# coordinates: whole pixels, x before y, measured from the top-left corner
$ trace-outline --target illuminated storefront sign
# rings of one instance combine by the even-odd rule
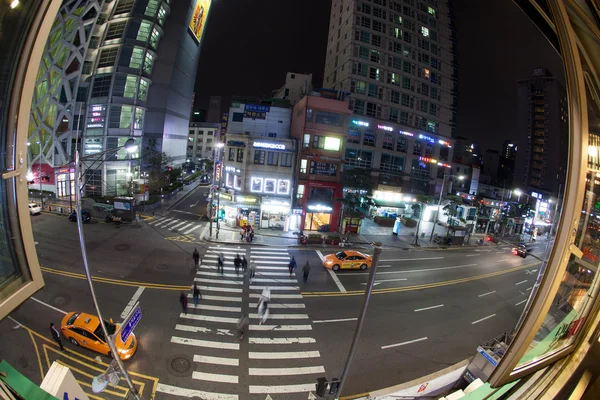
[[[427,157],[419,157],[419,160],[424,162],[431,163],[436,163],[439,162],[435,159]]]
[[[251,204],[255,204],[258,202],[258,198],[251,196],[239,196],[239,195],[235,197],[236,201],[236,202],[243,203]]]
[[[430,142],[430,143],[434,143],[437,141],[434,138],[421,134],[420,133],[419,138]]]
[[[256,142],[254,142],[252,147],[259,148],[271,149],[280,150],[285,150],[285,145],[280,143],[257,142]]]
[[[407,196],[401,193],[396,192],[384,191],[374,191],[373,199],[377,201],[377,200],[389,202],[398,202],[396,203],[405,202],[414,202],[417,200],[411,196]]]
[[[447,168],[451,168],[451,165],[444,163],[440,162],[436,163],[440,166]]]
[[[369,122],[357,120],[352,120],[352,124],[359,126],[369,127]]]
[[[541,200],[542,198],[543,200],[543,195],[539,193],[535,192],[531,192],[531,197],[533,197]]]
[[[227,141],[227,146],[234,147],[244,147],[246,146],[244,142],[242,141],[235,141],[229,140],[231,141]]]
[[[451,147],[451,144],[448,142],[440,139],[439,141],[438,139],[438,143],[442,145],[447,147]]]
[[[232,201],[232,195],[228,193],[220,193],[219,195],[221,200]]]
[[[312,205],[307,205],[307,209],[312,212],[320,212],[329,213],[333,211],[333,208],[330,206],[319,204],[316,204]]]
[[[290,192],[290,180],[284,179],[262,178],[257,178],[255,177],[251,179],[250,191],[256,193],[277,194],[284,195],[288,195]]]
[[[302,211],[304,210],[300,209],[293,209],[292,212],[293,214],[298,215],[302,215]]]
[[[381,125],[377,125],[377,129],[383,130],[391,132],[394,130],[393,127]]]
[[[240,169],[235,168],[237,167],[230,166],[226,166],[225,169],[225,171],[229,172],[240,173]]]
[[[244,104],[244,118],[261,119],[266,119],[266,115],[270,110],[270,106],[250,104]]]
[[[189,30],[198,43],[199,43],[202,37],[206,20],[212,0],[196,0],[192,17],[188,26]]]
[[[86,128],[104,128],[105,124],[106,116],[106,105],[91,105],[89,113],[87,119]]]
[[[215,181],[219,181],[221,178],[221,163],[217,163],[215,166]]]
[[[411,137],[415,136],[414,135],[413,133],[405,131],[399,131],[399,134]]]

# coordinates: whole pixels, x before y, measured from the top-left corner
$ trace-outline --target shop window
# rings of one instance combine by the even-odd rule
[[[254,153],[254,164],[257,164],[264,165],[265,161],[265,151],[259,150],[255,150]]]
[[[399,136],[397,142],[396,147],[396,151],[406,153],[407,149],[407,139],[402,136]]]
[[[290,191],[290,182],[289,180],[279,179],[277,185],[277,194],[284,195],[288,195]]]
[[[394,142],[393,137],[391,134],[387,133],[384,135],[383,142],[383,149],[389,150],[393,150],[394,146]]]
[[[276,192],[276,180],[274,179],[264,179],[264,189],[263,191],[264,193],[273,194]]]
[[[338,138],[321,136],[313,135],[313,143],[312,147],[314,148],[327,150],[332,151],[339,151],[341,144],[341,140]]]
[[[228,154],[228,161],[235,161],[235,153],[236,149],[234,148],[230,148]]]
[[[236,161],[239,162],[243,162],[244,152],[244,150],[242,149],[237,149]]]
[[[375,140],[376,138],[375,133],[374,131],[369,129],[369,130],[366,131],[363,136],[363,145],[370,146],[375,146]]]
[[[335,164],[326,163],[311,161],[310,164],[310,174],[329,176],[336,176],[337,172],[337,165]]]
[[[291,167],[292,161],[292,153],[281,153],[281,159],[280,166],[285,167]]]
[[[250,188],[251,192],[262,192],[263,188],[263,178],[252,178],[251,181],[251,186]]]
[[[307,173],[307,165],[308,163],[306,159],[302,159],[300,165],[300,173],[304,174]]]
[[[309,193],[309,200],[316,200],[329,201],[333,200],[334,193],[334,189],[333,188],[311,187]]]
[[[278,165],[279,157],[279,153],[275,152],[268,152],[267,155],[267,165],[276,166]]]

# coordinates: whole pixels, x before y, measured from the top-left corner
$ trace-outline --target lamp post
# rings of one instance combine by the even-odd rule
[[[92,156],[102,156],[110,153],[114,154],[122,148],[126,148],[130,152],[134,151],[138,148],[133,139],[129,139],[124,146],[108,150],[100,153],[96,153],[90,156],[80,158],[78,149],[75,150],[75,177],[77,185],[75,192],[75,204],[76,208],[78,233],[86,277],[95,309],[98,316],[101,328],[112,355],[115,360],[120,371],[128,385],[131,392],[136,400],[142,400],[121,360],[113,338],[108,332],[100,310],[89,268],[83,230],[82,219],[81,190],[85,187],[80,185],[80,162]],[[106,157],[102,162],[93,172],[95,172],[104,162]]]
[[[219,168],[219,184],[217,189],[220,190],[220,184],[223,173],[223,166],[221,154],[221,151],[224,147],[224,143],[220,142],[216,144],[215,156],[214,158],[216,162],[213,163],[213,178],[211,183],[210,198],[209,215],[210,219],[209,232],[209,237],[212,237],[212,229],[214,216],[213,215],[213,208],[215,192],[214,188],[217,177],[216,173],[217,171],[217,164]],[[217,210],[216,214],[217,218],[217,230],[216,237],[218,240],[219,224],[218,217],[218,213],[220,205],[220,196],[217,192]]]
[[[445,180],[447,177],[451,177],[454,175],[449,174],[445,174],[442,180],[442,184],[438,201],[438,204],[436,210],[436,214],[435,218],[433,222],[433,226],[432,231],[430,237],[430,244],[432,241],[433,237],[436,225],[437,225],[439,214],[439,209],[441,205],[442,197],[442,196],[444,192],[444,186]],[[460,180],[464,180],[464,176],[458,176],[459,181]]]

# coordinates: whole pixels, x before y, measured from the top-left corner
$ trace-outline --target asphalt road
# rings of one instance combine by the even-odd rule
[[[198,186],[184,199],[171,208],[169,215],[182,220],[191,221],[197,221],[207,213],[207,199],[211,188],[207,185],[204,186]]]
[[[99,221],[85,226],[91,270],[96,279],[95,288],[104,317],[119,321],[127,304],[138,299],[144,316],[135,331],[140,344],[137,354],[126,365],[146,395],[156,390],[156,399],[196,397],[211,399],[265,399],[305,399],[317,377],[340,377],[359,313],[368,272],[350,271],[331,273],[321,267],[319,254],[315,250],[205,244],[192,239],[205,226],[192,220],[171,221],[173,213],[147,221],[119,227]],[[518,318],[536,278],[538,259],[514,257],[507,246],[490,245],[477,248],[441,251],[383,249],[374,293],[344,394],[348,395],[387,387],[433,372],[474,355],[477,345],[513,327]],[[65,342],[66,353],[59,353],[49,339],[48,322],[59,323],[63,312],[78,310],[95,313],[83,273],[75,226],[64,217],[45,214],[32,218],[38,253],[44,268],[45,287],[0,324],[2,338],[1,355],[37,384],[55,358],[72,367],[77,378],[84,384],[106,367],[109,359]],[[264,285],[272,288],[271,316],[264,325],[257,324],[256,303]],[[252,284],[236,273],[231,260],[238,253],[257,263],[257,274]],[[188,293],[194,279],[200,285],[204,298],[196,309],[191,303],[187,314],[183,314],[178,299],[182,291]],[[241,313],[250,311],[250,332],[241,344],[235,336],[235,324]],[[201,252],[202,265],[197,273],[192,270],[191,253],[195,247]],[[216,272],[217,254],[222,252],[226,259],[224,276]],[[124,383],[101,397],[123,399]],[[194,208],[196,192],[177,205],[176,209]],[[291,278],[286,268],[290,257],[295,257],[299,267]],[[312,267],[307,284],[302,281],[301,267],[308,261]],[[532,254],[542,256],[544,243],[538,243]],[[184,236],[181,228],[195,230]],[[15,321],[25,326],[17,329]]]

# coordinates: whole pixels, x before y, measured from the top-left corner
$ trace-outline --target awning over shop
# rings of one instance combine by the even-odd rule
[[[377,207],[387,207],[394,208],[405,209],[406,207],[405,203],[401,202],[390,201],[380,200],[378,199],[374,201]]]

